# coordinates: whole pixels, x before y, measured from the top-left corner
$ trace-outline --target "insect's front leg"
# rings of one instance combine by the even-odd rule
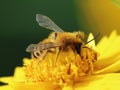
[[[61,48],[60,46],[59,49],[57,53],[56,59],[55,60],[55,64],[56,64],[60,55],[63,50],[62,46]]]
[[[44,50],[41,55],[40,58],[39,62],[40,61],[42,61],[45,57],[48,51],[49,50]]]

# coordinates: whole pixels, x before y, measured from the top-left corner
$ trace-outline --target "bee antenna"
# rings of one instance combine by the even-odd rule
[[[86,42],[85,44],[87,44],[96,39],[100,34],[99,32],[94,38]]]

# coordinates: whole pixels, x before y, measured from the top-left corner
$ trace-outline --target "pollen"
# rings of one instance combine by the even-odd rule
[[[93,74],[94,68],[94,63],[97,59],[97,52],[95,51],[91,48],[83,48],[80,53],[80,54],[75,53],[75,51],[71,48],[70,47],[66,50],[68,51],[63,51],[59,52],[59,49],[60,48],[56,48],[56,53],[54,53],[48,52],[45,57],[41,62],[38,60],[31,59],[30,62],[30,63],[25,64],[24,67],[26,82],[27,83],[45,82],[50,82],[55,83],[61,85],[65,85],[72,84],[81,80],[83,78],[81,77],[87,76]],[[58,54],[59,53],[59,56]]]

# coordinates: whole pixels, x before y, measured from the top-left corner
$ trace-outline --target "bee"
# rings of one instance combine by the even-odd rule
[[[43,60],[47,53],[48,52],[54,52],[57,47],[59,48],[59,52],[63,51],[67,51],[67,48],[70,47],[75,51],[73,52],[75,52],[80,55],[81,50],[84,46],[85,47],[84,37],[84,33],[79,31],[80,32],[66,32],[64,31],[59,27],[48,17],[44,15],[40,14],[36,14],[36,20],[39,25],[40,26],[44,28],[49,29],[53,31],[46,39],[42,41],[37,44],[31,44],[27,47],[26,51],[31,53],[32,57],[32,58],[39,59],[41,61]]]

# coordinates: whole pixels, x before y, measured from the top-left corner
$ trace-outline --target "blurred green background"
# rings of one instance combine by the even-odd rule
[[[37,43],[44,38],[46,38],[51,31],[39,27],[35,20],[35,17],[36,13],[40,13],[48,16],[59,26],[63,29],[67,31],[72,31],[80,29],[77,21],[76,16],[75,2],[72,0],[0,0],[0,44],[0,76],[5,76],[14,74],[13,73],[13,71],[16,66],[21,66],[22,64],[22,59],[25,57],[30,57],[30,54],[25,52],[26,47],[30,44],[33,43]]]

